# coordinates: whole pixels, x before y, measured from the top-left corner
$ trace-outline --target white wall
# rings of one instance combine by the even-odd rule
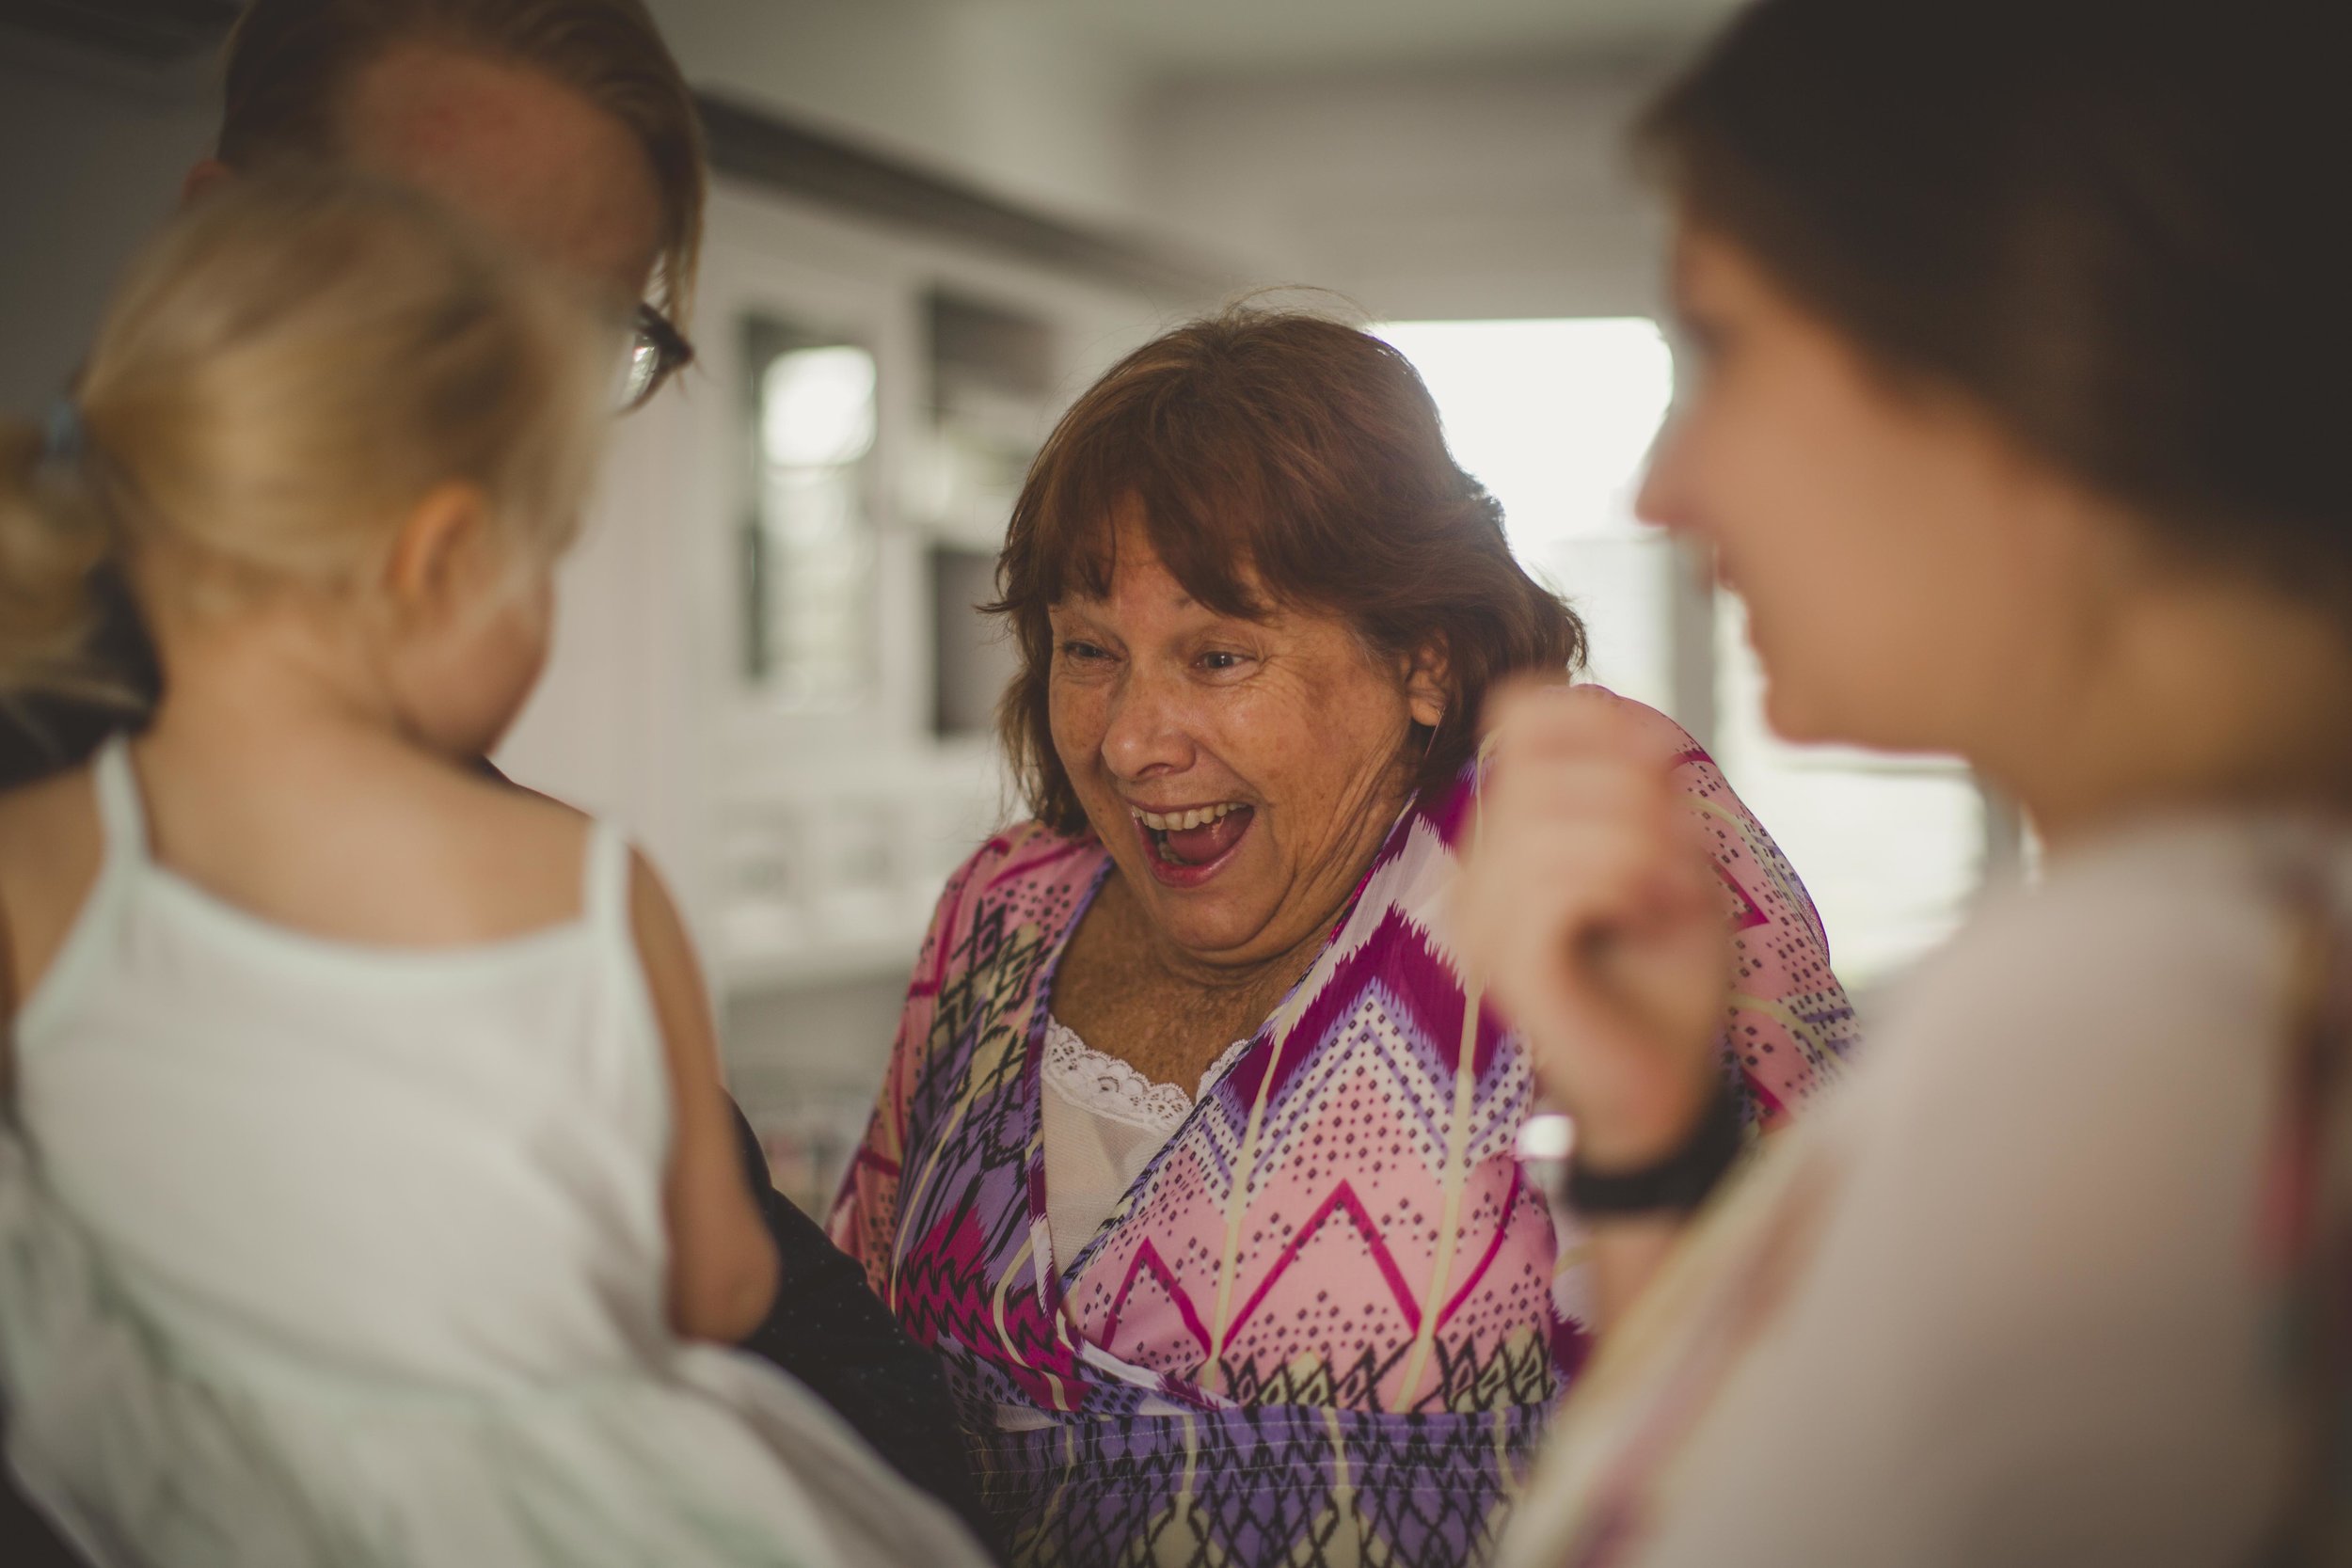
[[[0,34],[0,411],[38,416],[59,391],[82,358],[117,274],[137,245],[172,209],[186,167],[209,151],[215,110],[207,71],[157,74],[113,71]]]
[[[1145,199],[1160,221],[1251,261],[1263,280],[1320,285],[1346,293],[1376,318],[1506,318],[1655,313],[1660,226],[1652,202],[1632,174],[1623,131],[1656,78],[1655,68],[1548,69],[1280,77],[1172,84],[1154,90],[1140,115]]]
[[[1026,7],[989,0],[652,0],[691,78],[1062,214],[1154,229],[1200,252],[1232,258],[1250,280],[1335,287],[1387,318],[1646,312],[1655,309],[1657,221],[1629,168],[1621,130],[1656,74],[1640,67],[1275,76],[1150,84],[1132,63]],[[77,361],[120,261],[172,205],[184,167],[207,150],[215,107],[208,67],[160,75],[104,69],[0,33],[0,324],[10,350],[0,361],[0,407],[37,413]]]
[[[1136,109],[1140,81],[1130,64],[1028,7],[977,0],[656,0],[652,7],[691,82],[747,100],[1069,217],[1130,224],[1140,211]],[[209,150],[218,105],[210,59],[160,72],[109,63],[0,26],[0,409],[38,416],[82,356],[113,279],[135,245],[173,207],[185,167]]]
[[[1129,62],[1031,8],[988,0],[651,0],[651,7],[690,79],[700,87],[770,106],[804,122],[955,175],[997,193],[1074,216],[1126,220],[1138,213],[1135,106],[1141,83]]]

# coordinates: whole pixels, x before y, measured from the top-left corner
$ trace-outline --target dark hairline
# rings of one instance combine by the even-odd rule
[[[651,14],[636,8],[649,41],[676,90],[660,93],[675,112],[671,135],[626,111],[613,94],[602,94],[557,59],[539,56],[426,0],[405,14],[358,15],[344,49],[328,52],[331,73],[293,97],[309,111],[298,119],[241,140],[236,120],[241,76],[259,66],[251,56],[253,27],[263,7],[249,3],[225,42],[222,118],[215,138],[215,156],[231,167],[251,167],[282,157],[347,156],[350,150],[347,106],[353,87],[362,74],[403,49],[437,50],[529,72],[569,91],[624,127],[644,159],[661,215],[655,266],[662,309],[682,324],[690,313],[702,243],[707,194],[704,147],[698,111]],[[302,146],[306,133],[325,146]],[[665,73],[648,67],[652,78]]]

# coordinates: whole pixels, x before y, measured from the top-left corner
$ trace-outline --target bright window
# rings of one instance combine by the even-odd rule
[[[1645,455],[1672,398],[1672,356],[1656,325],[1645,318],[1401,323],[1375,329],[1414,361],[1438,406],[1454,456],[1502,505],[1511,546],[1530,571],[1567,596],[1591,632],[1591,678],[1652,705],[1669,707],[1673,695],[1672,548],[1662,536],[1637,524],[1631,507]]]
[[[841,709],[866,697],[874,678],[873,637],[876,550],[869,510],[878,420],[878,363],[869,349],[754,315],[744,326],[749,365],[755,509],[743,536],[746,575],[745,673],[756,688],[792,707]]]
[[[1764,673],[1746,638],[1744,610],[1734,594],[1717,595],[1716,681],[1718,725],[1713,750],[1743,800],[1771,832],[1801,876],[1823,918],[1837,972],[1850,990],[1865,990],[1894,976],[1953,932],[1986,874],[1992,822],[1986,797],[1965,767],[1951,759],[1899,757],[1845,748],[1791,746],[1772,733],[1763,717]]]
[[[1947,760],[1895,759],[1844,749],[1791,747],[1770,734],[1761,713],[1762,674],[1746,644],[1739,602],[1719,594],[1713,626],[1677,626],[1677,615],[1706,619],[1704,610],[1677,610],[1675,552],[1665,538],[1634,519],[1631,504],[1647,451],[1672,402],[1672,356],[1655,323],[1642,318],[1399,323],[1374,329],[1415,362],[1438,404],[1454,454],[1505,507],[1507,538],[1526,567],[1567,596],[1591,631],[1593,679],[1673,714],[1677,689],[1712,689],[1712,733],[1703,736],[1745,800],[1780,843],[1820,908],[1841,978],[1858,990],[1890,977],[1948,934],[1984,876],[1988,844],[2000,827],[1967,770]],[[1677,658],[1712,646],[1705,670],[1677,670]]]

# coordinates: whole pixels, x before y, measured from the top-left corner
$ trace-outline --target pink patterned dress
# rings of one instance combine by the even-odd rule
[[[1001,1549],[1017,1564],[1464,1564],[1488,1553],[1558,1394],[1585,1355],[1577,1232],[1527,1180],[1514,1148],[1534,1096],[1529,1067],[1507,1024],[1463,986],[1444,927],[1444,904],[1478,787],[1475,766],[1440,796],[1408,804],[1377,853],[1314,964],[1202,1096],[1091,1240],[1072,1258],[1052,1257],[1041,1130],[1041,1049],[1057,959],[1112,864],[1100,841],[1024,825],[987,843],[946,886],[914,974],[880,1102],[833,1216],[833,1230],[911,1334],[946,1358]],[[1836,1073],[1855,1030],[1808,898],[1786,862],[1689,736],[1652,713],[1692,809],[1708,829],[1740,955],[1724,1048],[1757,1129],[1774,1127]]]

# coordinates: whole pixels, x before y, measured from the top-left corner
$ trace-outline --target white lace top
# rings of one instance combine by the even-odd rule
[[[1249,1040],[1235,1041],[1204,1073],[1193,1094],[1177,1085],[1154,1082],[1122,1060],[1092,1050],[1073,1031],[1050,1016],[1046,1022],[1042,1116],[1047,1212],[1055,1269],[1065,1271],[1107,1219],[1156,1153],[1186,1120],[1199,1095],[1215,1084]]]

